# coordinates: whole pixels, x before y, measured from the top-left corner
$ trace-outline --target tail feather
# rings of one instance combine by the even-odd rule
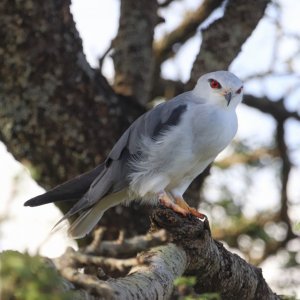
[[[99,222],[105,211],[111,207],[115,206],[124,200],[128,200],[128,196],[127,189],[124,189],[116,193],[110,194],[99,200],[99,202],[89,209],[81,214],[71,225],[68,231],[68,233],[72,238],[77,239],[82,238],[90,232],[96,225]]]
[[[103,171],[105,167],[104,163],[97,166],[97,167],[92,170],[74,178],[60,185],[41,195],[35,197],[25,202],[23,206],[31,206],[31,207],[59,201],[75,200],[81,198],[87,191],[92,183],[99,174]]]

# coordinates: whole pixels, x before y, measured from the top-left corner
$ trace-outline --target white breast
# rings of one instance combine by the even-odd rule
[[[225,112],[204,104],[191,104],[184,115],[180,123],[169,130],[157,142],[145,137],[143,151],[146,155],[146,160],[137,162],[135,166],[137,171],[131,175],[131,189],[138,195],[142,197],[155,194],[165,189],[173,189],[179,186],[187,187],[191,181],[205,169],[208,164],[212,162],[219,152],[223,150],[229,143],[235,135],[237,127],[236,115],[234,111]]]

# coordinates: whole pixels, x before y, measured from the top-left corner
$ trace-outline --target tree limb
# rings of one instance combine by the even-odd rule
[[[279,120],[285,120],[289,118],[293,118],[300,121],[300,114],[295,111],[289,111],[285,108],[283,98],[278,101],[270,101],[268,98],[264,97],[257,97],[247,94],[245,95],[244,96],[243,103],[250,107],[256,108],[262,112],[270,114],[276,119]]]
[[[194,218],[188,219],[180,216],[169,210],[163,209],[157,209],[153,216],[153,222],[169,231],[172,237],[174,242],[182,246],[186,253],[188,258],[187,273],[197,275],[196,291],[201,293],[206,292],[217,292],[221,294],[222,299],[281,299],[275,294],[274,294],[265,281],[262,275],[261,269],[249,264],[241,258],[225,249],[221,243],[213,240],[210,234],[209,226],[207,222],[204,223],[199,220]]]
[[[135,98],[140,104],[145,105],[149,99],[149,95],[152,84],[153,58],[153,50],[152,45],[153,41],[154,29],[158,21],[157,11],[158,5],[156,0],[142,0],[138,1],[132,0],[121,0],[121,7],[119,27],[117,36],[113,42],[114,51],[112,55],[115,68],[114,89],[117,93]]]
[[[175,44],[182,44],[185,42],[195,34],[199,26],[212,12],[216,8],[222,3],[222,0],[206,0],[200,4],[200,6],[194,11],[190,11],[179,25],[179,26],[154,43],[153,47],[154,49],[155,59],[153,71],[153,81],[151,95],[152,99],[158,96],[164,96],[169,99],[173,97],[178,94],[183,92],[184,88],[182,83],[178,81],[171,81],[161,78],[161,65],[163,62],[174,54],[173,48]]]
[[[220,160],[214,161],[214,165],[220,168],[224,168],[224,169],[236,164],[249,164],[254,163],[259,160],[265,157],[278,157],[278,151],[275,149],[259,148],[249,152],[240,152],[234,153]]]
[[[177,0],[164,0],[164,1],[158,4],[158,5],[160,8],[164,8],[168,6],[175,1],[179,1]]]
[[[225,249],[221,243],[213,240],[211,236],[208,221],[203,222],[193,217],[184,217],[167,208],[157,208],[152,215],[153,226],[163,227],[168,231],[173,242],[167,245],[154,248],[137,256],[137,260],[129,259],[118,259],[118,264],[135,265],[126,277],[102,280],[98,276],[80,273],[77,269],[90,262],[102,267],[105,259],[69,250],[61,257],[54,261],[62,276],[74,284],[87,290],[91,293],[106,299],[169,299],[173,289],[173,280],[184,273],[196,276],[197,280],[195,288],[197,293],[212,292],[220,293],[223,299],[280,299],[268,286],[263,277],[260,269],[249,264],[238,256]]]
[[[84,274],[78,272],[78,259],[76,254],[71,255],[67,253],[55,261],[56,266],[64,278],[77,285],[88,290],[93,294],[100,296],[105,299],[158,299],[168,299],[172,292],[173,288],[173,281],[184,272],[187,262],[187,258],[184,251],[173,244],[166,246],[162,246],[154,248],[142,254],[138,257],[139,265],[133,268],[126,277],[117,279],[109,279],[105,281],[99,279],[95,276]]]
[[[281,190],[280,194],[281,198],[281,203],[280,216],[282,221],[286,223],[287,227],[287,232],[285,240],[287,241],[291,238],[295,236],[293,232],[290,219],[288,213],[288,199],[287,188],[289,176],[292,166],[288,155],[288,151],[287,146],[284,139],[285,132],[284,127],[284,120],[280,119],[277,119],[276,140],[279,153],[282,160],[281,175]]]
[[[223,0],[206,0],[201,3],[197,9],[192,11],[188,12],[182,22],[172,31],[167,34],[159,40],[154,43],[154,49],[156,61],[156,64],[159,65],[164,61],[174,54],[172,49],[175,44],[182,44],[194,35],[197,29],[202,22],[211,14],[213,10],[220,6]]]
[[[146,250],[152,247],[163,244],[167,241],[167,236],[165,230],[162,230],[151,233],[145,235],[141,235],[135,236],[131,238],[113,241],[102,241],[98,244],[93,243],[85,248],[85,252],[91,254],[96,255],[100,255],[112,257],[129,257],[134,256],[138,253]],[[97,233],[95,231],[95,238],[97,237]]]
[[[300,120],[300,114],[296,111],[288,111],[284,105],[284,98],[277,101],[272,101],[266,97],[257,97],[249,94],[245,94],[243,98],[243,104],[253,108],[257,109],[262,112],[272,115],[276,119],[281,119],[285,120],[289,118],[292,118],[296,120]],[[166,98],[172,98],[178,94],[182,93],[190,88],[190,84],[185,84],[181,81],[167,80],[161,78],[157,83],[155,90],[154,96],[165,95]]]
[[[203,30],[203,40],[201,46],[201,50],[197,56],[192,69],[189,86],[193,86],[201,74],[221,69],[227,69],[230,64],[240,51],[241,47],[251,34],[264,14],[265,9],[270,0],[257,0],[253,6],[253,2],[244,0],[237,3],[237,1],[229,0],[225,10],[224,17],[216,21],[211,25],[207,29]]]

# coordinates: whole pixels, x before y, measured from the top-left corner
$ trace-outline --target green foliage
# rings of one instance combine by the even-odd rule
[[[217,293],[204,293],[206,294],[202,294],[198,296],[188,296],[184,297],[184,300],[221,300],[221,298],[219,294]]]
[[[174,286],[182,286],[182,285],[191,287],[191,286],[193,287],[196,283],[196,277],[194,276],[189,276],[185,277],[179,277],[174,280]]]
[[[223,199],[213,204],[218,205],[224,208],[228,216],[232,217],[233,218],[240,218],[242,215],[242,210],[241,206],[236,204],[232,199]]]
[[[74,294],[68,290],[68,292],[64,291],[61,278],[54,268],[49,267],[45,259],[37,256],[33,257],[27,254],[23,254],[15,251],[6,251],[1,253],[0,252],[1,269],[0,273],[2,284],[2,292],[1,290],[2,299],[11,300],[41,300],[39,299],[48,300],[68,300],[75,299]]]
[[[299,264],[297,260],[297,258],[298,252],[292,251],[288,251],[288,259],[286,263],[284,265],[285,268],[292,268],[298,266]]]
[[[296,222],[293,224],[293,230],[295,233],[295,234],[299,235],[300,233],[300,221]]]
[[[174,280],[174,285],[177,289],[178,293],[182,296],[177,298],[181,299],[186,300],[221,300],[220,294],[216,293],[207,293],[199,295],[195,294],[192,288],[195,286],[196,282],[197,281],[195,276],[182,276],[184,277],[179,277]]]
[[[292,296],[280,295],[280,299],[283,300],[299,300],[295,297],[297,296]]]
[[[216,293],[206,293],[204,294],[203,294],[199,296],[196,298],[193,299],[197,300],[221,300],[220,294]],[[188,300],[187,298],[186,300]]]

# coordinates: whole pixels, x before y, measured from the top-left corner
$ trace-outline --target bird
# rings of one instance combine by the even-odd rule
[[[85,237],[98,223],[103,215],[108,209],[121,203],[128,203],[138,198],[142,203],[161,204],[184,216],[192,215],[204,221],[206,216],[188,205],[182,196],[193,180],[207,168],[215,159],[218,154],[229,144],[236,134],[238,126],[236,108],[243,98],[243,82],[231,72],[221,70],[204,74],[198,80],[194,88],[156,106],[136,119],[115,144],[105,160],[93,169],[25,202],[24,205],[32,207],[58,201],[78,200],[58,223],[78,213],[78,217],[70,226],[68,230],[69,235],[75,239]]]

